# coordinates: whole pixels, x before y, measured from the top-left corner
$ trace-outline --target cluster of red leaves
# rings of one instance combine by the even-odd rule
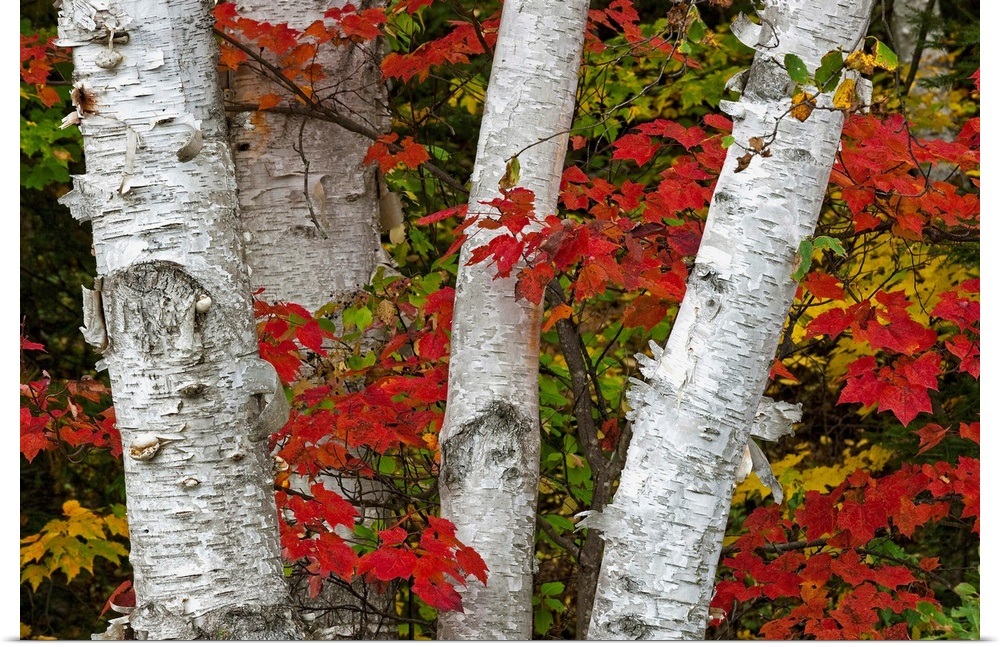
[[[932,413],[932,405],[928,391],[937,389],[944,362],[940,352],[942,345],[957,361],[957,370],[979,379],[979,279],[971,279],[961,283],[956,290],[942,293],[931,315],[941,323],[957,326],[959,333],[943,332],[916,322],[907,310],[913,305],[904,297],[904,291],[878,291],[873,297],[846,307],[830,309],[814,318],[806,327],[807,338],[825,335],[834,338],[849,330],[854,340],[865,343],[884,358],[881,364],[874,355],[859,358],[849,365],[845,386],[837,403],[860,403],[867,407],[878,405],[878,412],[891,411],[903,425],[908,425],[921,413]],[[836,279],[820,272],[815,272],[806,277],[805,287],[820,298],[844,298],[843,290]]]
[[[498,277],[508,276],[517,268],[516,296],[539,304],[546,286],[558,273],[571,277],[572,300],[578,302],[603,293],[611,284],[627,291],[646,291],[632,302],[625,312],[625,326],[643,326],[648,330],[664,319],[669,305],[682,300],[688,271],[684,260],[695,255],[701,235],[703,215],[725,156],[720,134],[711,135],[698,126],[687,127],[661,118],[640,126],[614,143],[612,159],[648,163],[666,139],[678,143],[686,150],[648,186],[627,179],[617,185],[601,177],[589,178],[577,165],[565,169],[560,186],[560,202],[567,211],[580,213],[584,222],[548,215],[541,219],[534,211],[534,194],[522,187],[503,192],[501,197],[485,203],[496,217],[479,214],[465,220],[466,227],[474,217],[481,228],[507,230],[493,237],[489,243],[472,251],[470,264],[490,259],[496,266]],[[545,323],[545,329],[573,312],[567,304],[560,304]],[[731,121],[710,115],[705,124],[724,131],[731,130]]]
[[[92,379],[66,381],[55,386],[46,373],[41,379],[20,384],[20,450],[30,463],[40,451],[54,449],[58,447],[69,448],[93,447],[106,448],[116,457],[122,454],[120,435],[115,425],[114,407],[109,406],[110,390],[100,382]],[[44,346],[21,337],[21,351],[44,351]],[[88,413],[87,409],[99,409],[99,413]]]
[[[770,640],[795,639],[908,639],[906,623],[899,616],[922,600],[937,604],[925,580],[940,565],[936,557],[915,558],[909,563],[879,551],[881,538],[911,538],[920,527],[948,518],[952,522],[971,521],[973,532],[979,533],[979,460],[962,456],[956,464],[905,465],[898,471],[877,479],[859,470],[830,493],[810,491],[787,519],[779,506],[758,507],[744,523],[745,533],[731,546],[736,552],[721,561],[728,573],[718,584],[711,606],[718,611],[713,624],[719,624],[743,603],[772,599],[775,617],[761,627],[761,637]],[[897,619],[884,622],[879,613],[889,609]]]
[[[308,494],[285,489],[277,492],[277,504],[283,512],[279,521],[282,546],[286,560],[300,563],[307,574],[310,594],[315,598],[332,575],[348,583],[360,576],[375,584],[401,580],[409,582],[414,592],[430,605],[440,610],[462,611],[461,599],[453,583],[464,584],[469,577],[476,577],[485,584],[487,577],[486,565],[478,554],[455,537],[455,526],[446,520],[429,515],[416,543],[409,541],[410,533],[403,525],[416,525],[411,514],[387,530],[380,531],[377,548],[343,536],[354,530],[358,511],[338,494],[329,490],[321,483],[313,483]]]
[[[271,23],[254,20],[240,15],[234,2],[218,4],[213,10],[217,29],[242,42],[255,43],[260,49],[274,55],[278,66],[289,80],[296,81],[305,93],[310,94],[315,83],[325,78],[322,66],[315,62],[320,46],[340,46],[371,41],[382,35],[381,26],[389,20],[384,8],[357,9],[352,3],[325,11],[323,20],[316,20],[303,30],[292,28],[286,23]],[[223,41],[220,62],[223,67],[234,70],[248,60],[247,53]],[[278,95],[268,94],[260,99],[261,109],[273,107],[282,100]]]
[[[967,183],[952,181],[931,181],[928,168],[943,166],[952,170],[953,178],[979,168],[979,119],[967,122],[954,142],[914,140],[905,121],[899,115],[880,120],[870,116],[853,116],[845,126],[843,146],[831,179],[851,213],[855,232],[888,228],[896,236],[918,240],[932,231],[965,237],[978,233],[980,205],[976,173],[966,176]],[[922,413],[932,413],[931,390],[937,390],[939,377],[957,363],[956,370],[979,378],[979,279],[971,279],[938,296],[929,325],[918,323],[910,313],[913,306],[902,291],[879,291],[867,299],[823,312],[807,323],[806,338],[824,335],[834,339],[848,331],[856,342],[866,342],[873,354],[851,362],[838,403],[857,403],[891,412],[906,426]],[[820,299],[844,300],[845,294],[841,280],[818,270],[807,275],[801,287]]]
[[[397,578],[412,578],[412,590],[426,602],[439,610],[463,611],[461,597],[450,580],[464,584],[469,577],[475,577],[485,584],[487,580],[487,566],[477,552],[456,539],[456,526],[444,519],[428,515],[427,524],[419,534],[419,540],[414,544],[410,538],[416,533],[409,533],[399,524],[379,533],[380,542],[377,549],[360,557],[357,571],[358,575],[363,575],[371,582],[387,582]]]
[[[56,63],[67,61],[66,49],[55,47],[53,37],[41,44],[39,35],[29,35],[20,34],[20,43],[21,81],[27,84],[34,85],[37,97],[46,107],[51,107],[60,102],[60,98],[56,90],[47,84]]]
[[[385,79],[397,78],[405,82],[415,77],[424,82],[432,68],[450,64],[455,65],[469,62],[469,57],[486,53],[483,43],[490,48],[494,47],[500,20],[500,14],[498,10],[494,15],[481,22],[455,21],[450,23],[451,29],[447,34],[430,42],[424,43],[412,52],[405,53],[394,52],[387,54],[380,65]]]
[[[926,227],[979,229],[979,192],[966,191],[946,180],[931,181],[926,165],[951,165],[957,173],[977,169],[979,165],[979,118],[969,119],[953,142],[914,139],[904,118],[897,114],[881,120],[873,116],[855,115],[848,120],[844,130],[843,145],[830,181],[841,190],[842,198],[853,215],[855,230],[859,232],[874,229],[886,222],[895,235],[913,240],[921,239]],[[971,176],[968,181],[978,190],[979,179]]]
[[[334,335],[328,330],[324,330],[317,319],[300,305],[280,302],[273,304],[254,299],[254,312],[258,322],[259,349],[262,358],[270,362],[275,368],[281,380],[285,383],[289,383],[296,379],[305,360],[299,348],[305,348],[322,357],[328,353],[323,347],[324,340],[332,339]]]
[[[630,54],[638,57],[667,56],[693,69],[701,69],[700,64],[682,53],[669,36],[682,36],[688,16],[689,4],[677,4],[673,10],[667,12],[667,19],[673,29],[667,33],[659,33],[648,36],[643,35],[640,23],[640,17],[632,0],[614,0],[604,9],[589,9],[585,40],[585,51],[589,53],[599,53],[607,49],[607,45],[600,37],[598,33],[602,28],[613,34],[624,36]]]
[[[364,165],[377,162],[384,175],[398,166],[414,169],[430,159],[427,149],[414,141],[412,137],[406,136],[400,142],[398,133],[389,133],[378,138],[369,148],[363,161]]]
[[[276,476],[278,507],[282,510],[281,535],[286,558],[302,565],[309,577],[310,594],[317,595],[331,574],[346,581],[363,576],[374,583],[398,579],[408,580],[414,592],[430,605],[442,610],[461,610],[461,599],[454,587],[472,576],[486,582],[486,568],[478,554],[455,538],[453,524],[428,514],[408,513],[391,528],[380,532],[381,541],[376,549],[350,537],[359,513],[339,495],[322,485],[327,477],[376,477],[378,457],[400,452],[406,447],[435,452],[446,396],[448,337],[453,312],[454,289],[445,287],[418,299],[405,299],[408,281],[403,278],[387,287],[385,297],[367,302],[376,313],[398,312],[402,317],[375,316],[365,329],[335,335],[327,331],[332,326],[293,304],[257,304],[262,356],[273,363],[294,394],[289,422],[270,441],[283,468]],[[295,381],[310,358],[306,349],[319,359],[330,355],[322,344],[355,343],[362,335],[386,340],[374,361],[352,371],[344,367],[331,374],[315,367],[309,378]]]

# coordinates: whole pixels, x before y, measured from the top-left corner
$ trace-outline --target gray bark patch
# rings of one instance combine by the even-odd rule
[[[442,477],[448,486],[460,486],[483,467],[494,473],[501,473],[503,484],[514,484],[521,475],[526,457],[525,437],[531,432],[531,426],[512,404],[494,399],[485,409],[484,413],[464,423],[453,436],[442,444]]]
[[[114,351],[119,352],[128,349],[146,358],[184,358],[193,363],[200,361],[202,354],[202,332],[208,313],[199,313],[194,304],[205,292],[204,287],[178,264],[162,260],[134,265],[109,275],[105,282],[104,296],[109,313],[108,328]]]

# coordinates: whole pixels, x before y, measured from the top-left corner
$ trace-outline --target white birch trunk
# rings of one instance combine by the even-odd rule
[[[837,111],[817,110],[803,123],[789,116],[788,78],[782,63],[785,53],[796,53],[813,72],[824,54],[841,47],[847,52],[859,44],[867,28],[872,0],[788,0],[767,3],[757,53],[741,101],[724,107],[734,118],[735,143],[730,149],[711,204],[709,217],[689,285],[666,348],[651,360],[640,355],[646,381],[630,389],[634,434],[614,502],[583,523],[602,531],[606,545],[589,635],[593,639],[703,639],[736,474],[796,286],[791,276],[799,243],[814,231],[840,136],[844,116]],[[745,171],[735,174],[736,158],[744,153],[750,137],[767,137],[778,124],[770,158],[755,157]],[[821,105],[831,105],[829,95],[821,97]]]
[[[217,53],[209,0],[179,0],[164,2],[63,0],[60,13],[60,39],[74,48],[75,77],[87,96],[81,107],[87,174],[75,177],[75,190],[64,198],[78,219],[92,221],[105,327],[98,306],[87,323],[86,338],[104,343],[123,447],[136,605],[129,618],[138,637],[151,639],[190,638],[290,639],[300,635],[290,609],[280,556],[272,482],[273,466],[262,439],[288,414],[272,368],[258,357],[246,270],[242,258],[234,176],[215,68]],[[109,40],[109,28],[128,39]]]
[[[509,278],[493,280],[496,268],[488,263],[466,266],[471,249],[487,244],[495,232],[473,228],[461,251],[452,334],[446,419],[441,434],[442,462],[440,483],[442,516],[457,524],[459,538],[479,551],[490,570],[488,588],[473,580],[462,594],[464,613],[443,613],[437,622],[440,639],[531,639],[535,524],[539,470],[538,355],[541,306],[514,299],[517,267]],[[500,196],[498,188],[509,158],[520,152],[520,186],[533,190],[537,215],[554,213],[572,118],[588,5],[586,0],[551,2],[539,0],[508,0],[504,5],[484,111],[469,203],[469,214],[493,215],[481,203]]]
[[[325,121],[271,112],[237,113],[230,131],[236,165],[240,204],[245,229],[247,262],[251,270],[251,284],[266,288],[261,298],[294,302],[312,311],[369,283],[377,264],[388,261],[381,246],[375,166],[361,163],[372,141],[366,137]],[[341,48],[329,43],[320,46],[316,59],[328,76],[313,89],[323,103],[372,131],[385,133],[389,124],[386,99],[375,42]],[[288,22],[290,26],[303,31],[333,5],[343,6],[347,1],[295,0],[257,0],[237,2],[239,14],[270,23]],[[234,79],[233,98],[238,103],[255,105],[265,93],[283,93],[272,83],[244,65]],[[360,9],[381,4],[370,0],[352,3]]]
[[[342,300],[367,285],[378,264],[390,264],[380,242],[379,195],[374,166],[362,163],[372,140],[324,120],[282,113],[253,111],[235,114],[230,131],[252,285],[266,288],[261,299],[296,303],[313,312],[335,299]],[[313,88],[320,100],[372,131],[381,133],[388,130],[387,100],[375,42],[340,47],[329,43],[320,46],[315,61],[328,76]],[[313,638],[385,638],[395,634],[395,623],[378,614],[392,612],[393,590],[378,594],[359,580],[349,592],[343,584],[328,582],[317,599],[310,598],[305,583],[292,591],[297,603],[305,609],[303,616]],[[346,0],[247,0],[236,3],[239,15],[273,24],[285,22],[302,32],[332,7],[347,5]],[[246,65],[232,78],[232,100],[239,104],[257,104],[261,96],[282,90]],[[321,478],[326,488],[350,500],[378,498],[380,491],[374,481],[339,475]],[[385,1],[369,0],[354,5],[360,9],[385,5]],[[366,523],[384,515],[382,509],[369,507]]]

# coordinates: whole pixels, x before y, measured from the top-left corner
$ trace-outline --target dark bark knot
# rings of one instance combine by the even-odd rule
[[[720,309],[724,299],[729,291],[729,285],[727,280],[723,278],[715,271],[709,267],[698,263],[694,268],[693,279],[690,286],[697,297],[701,306],[709,318],[714,317]]]
[[[609,625],[614,633],[636,640],[644,640],[649,633],[649,628],[642,620],[640,616],[634,615],[626,615],[614,621]]]
[[[105,281],[103,295],[112,314],[108,319],[109,335],[119,351],[127,349],[149,359],[158,358],[183,359],[193,362],[200,362],[203,352],[202,335],[210,309],[199,305],[206,297],[206,289],[180,265],[164,260],[136,264],[110,274]]]
[[[455,434],[442,444],[442,476],[447,486],[460,485],[469,479],[474,471],[484,466],[491,471],[502,473],[502,483],[511,484],[522,475],[526,454],[526,439],[531,430],[531,426],[512,404],[496,400],[487,405],[485,412],[463,424]]]

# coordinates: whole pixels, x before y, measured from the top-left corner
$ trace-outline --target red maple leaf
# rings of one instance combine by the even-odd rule
[[[407,578],[412,575],[417,558],[410,550],[382,545],[376,550],[361,557],[358,566],[358,574],[362,575],[371,572],[378,579],[382,581],[388,581],[398,578]]]
[[[838,404],[857,402],[870,407],[877,403],[879,412],[892,411],[903,425],[908,425],[919,413],[932,411],[928,390],[937,390],[937,377],[940,365],[940,358],[936,353],[928,352],[915,359],[901,357],[890,366],[876,369],[875,357],[863,357],[848,365],[847,383],[838,400]]]
[[[917,455],[924,453],[941,442],[950,429],[935,423],[930,423],[919,429],[914,432],[920,439]]]
[[[621,137],[612,145],[615,151],[612,157],[615,160],[631,160],[640,166],[645,164],[655,155],[660,145],[654,142],[649,136],[641,133],[631,133]]]

